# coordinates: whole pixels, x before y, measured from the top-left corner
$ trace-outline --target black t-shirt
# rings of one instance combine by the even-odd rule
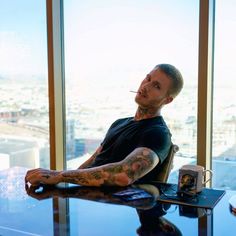
[[[93,167],[102,165],[110,163],[118,162],[122,160],[135,149],[139,147],[145,147],[149,148],[157,154],[160,160],[160,161],[156,168],[141,179],[144,180],[152,180],[152,174],[157,171],[157,167],[162,163],[168,154],[171,144],[171,135],[169,130],[162,116],[158,116],[153,118],[145,119],[139,121],[135,121],[132,117],[120,119],[116,120],[111,126],[108,131],[102,143],[102,149],[101,153],[97,155],[96,159],[94,161],[89,167]]]

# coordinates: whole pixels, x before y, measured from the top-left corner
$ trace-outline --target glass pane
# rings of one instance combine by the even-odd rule
[[[235,96],[236,86],[235,80],[236,74],[236,69],[234,60],[236,52],[236,47],[235,43],[236,39],[236,17],[235,13],[236,9],[236,2],[232,0],[225,1],[221,0],[222,1],[216,1],[216,13],[215,36],[215,55],[214,88],[214,98],[213,141],[213,168],[214,172],[213,185],[218,188],[232,189],[236,189],[236,175],[235,171],[236,163],[236,94]]]
[[[49,167],[49,126],[48,103],[47,68],[46,22],[46,2],[41,0],[30,1],[26,0],[19,1],[15,0],[10,1],[6,0],[1,0],[0,15],[0,50],[1,54],[0,59],[0,131],[0,170],[15,167],[33,168],[38,167]]]
[[[67,130],[67,165],[69,169],[76,168],[95,151],[103,139],[108,128],[114,120],[123,117],[134,116],[137,107],[134,101],[135,94],[128,92],[137,89],[141,81],[157,63],[170,63],[180,69],[185,79],[185,86],[181,95],[170,105],[163,109],[163,115],[172,132],[173,140],[180,148],[174,170],[178,169],[181,165],[194,161],[196,156],[196,148],[197,80],[198,26],[199,1],[153,1],[149,0],[137,1],[130,0],[126,1],[112,1],[108,0],[98,1],[83,1],[69,0],[64,2],[65,20],[65,48],[66,82]],[[176,182],[176,174],[171,180]]]

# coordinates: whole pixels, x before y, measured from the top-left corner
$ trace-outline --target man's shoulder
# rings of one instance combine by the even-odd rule
[[[124,118],[120,118],[116,120],[112,123],[112,126],[114,126],[128,122],[134,118],[132,117],[126,117]]]
[[[143,133],[158,133],[156,134],[164,133],[168,134],[172,135],[171,134],[170,130],[162,116],[160,116],[156,117],[154,118],[156,119],[150,120],[150,122],[146,124],[144,130],[143,128]]]
[[[120,118],[115,121],[121,121],[119,122],[126,121],[128,120],[128,121],[133,119],[133,117],[122,117],[124,118]]]

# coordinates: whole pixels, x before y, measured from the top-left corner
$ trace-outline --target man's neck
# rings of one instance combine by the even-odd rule
[[[155,117],[160,116],[160,109],[156,110],[157,109],[145,108],[138,107],[136,113],[134,117],[134,120],[138,121],[141,120]]]

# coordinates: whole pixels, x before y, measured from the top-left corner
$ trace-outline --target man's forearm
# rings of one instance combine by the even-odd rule
[[[128,185],[130,180],[129,179],[125,172],[122,171],[122,166],[116,163],[117,164],[112,164],[104,165],[100,167],[96,167],[87,169],[82,169],[63,171],[60,173],[61,177],[61,182],[72,183],[81,185],[86,186],[124,186]]]
[[[158,163],[158,158],[154,152],[149,149],[145,148],[138,148],[135,150],[126,159],[122,161],[117,163],[113,163],[92,168],[86,169],[81,169],[65,171],[61,172],[61,182],[65,182],[77,184],[87,186],[126,186],[132,183],[147,173]]]

